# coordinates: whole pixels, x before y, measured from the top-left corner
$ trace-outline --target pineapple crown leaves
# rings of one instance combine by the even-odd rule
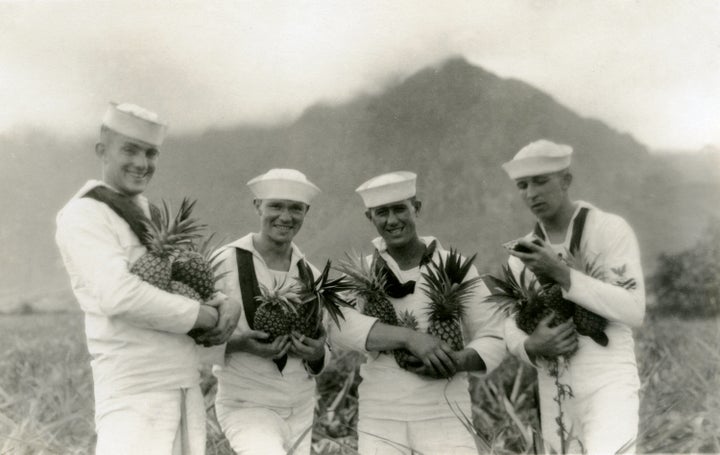
[[[409,328],[417,331],[418,322],[416,317],[413,312],[407,310],[403,310],[398,316],[399,325],[403,327]]]
[[[451,249],[445,261],[441,256],[438,260],[431,261],[427,268],[422,274],[425,280],[423,291],[431,300],[429,315],[432,320],[440,320],[453,319],[460,320],[465,316],[466,306],[473,295],[472,291],[482,283],[482,277],[476,277],[466,280],[467,274],[471,267],[476,255],[464,260],[457,250]]]
[[[579,271],[593,278],[603,281],[605,281],[607,277],[605,272],[599,260],[601,254],[597,254],[591,259],[577,251],[574,252],[568,252],[564,260],[566,264],[571,268]]]
[[[491,294],[487,300],[491,302],[497,303],[508,313],[518,310],[524,305],[535,300],[539,294],[536,285],[537,280],[533,279],[527,280],[527,269],[523,267],[518,282],[509,265],[505,264],[502,267],[502,279],[488,274],[482,277]]]
[[[278,283],[274,279],[272,286],[268,287],[261,283],[259,284],[260,294],[254,298],[262,305],[266,304],[279,309],[285,313],[289,313],[298,314],[296,307],[300,300],[299,289],[295,283],[288,283],[286,279]]]
[[[378,297],[386,299],[385,286],[387,278],[386,271],[377,266],[377,259],[373,258],[372,264],[368,264],[363,254],[358,252],[353,251],[352,253],[344,253],[347,259],[340,262],[339,266],[335,267],[336,270],[344,274],[350,290],[361,296],[368,297]]]
[[[198,232],[207,226],[199,224],[197,220],[190,217],[196,201],[191,201],[185,197],[176,215],[173,219],[170,214],[170,206],[166,201],[162,200],[162,209],[156,210],[152,210],[150,219],[143,221],[147,229],[145,236],[144,242],[153,253],[162,256],[168,256],[174,253],[181,247],[191,244],[193,240],[199,235]]]
[[[326,311],[338,328],[340,324],[339,319],[345,319],[339,307],[353,307],[343,298],[342,293],[351,290],[352,288],[348,280],[344,277],[330,279],[329,274],[331,267],[331,261],[328,260],[320,276],[316,279],[309,265],[304,261],[298,262],[298,268],[300,285],[301,289],[302,303],[315,305],[309,317],[315,316],[320,321],[322,310]]]

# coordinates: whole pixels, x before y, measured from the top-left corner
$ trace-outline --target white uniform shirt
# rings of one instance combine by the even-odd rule
[[[469,412],[470,404],[467,375],[463,372],[454,376],[451,381],[420,376],[400,368],[391,354],[375,353],[369,356],[367,363],[362,365],[360,372],[363,379],[359,387],[361,415],[373,418],[408,421],[425,420],[441,417],[454,416],[445,399],[461,406],[464,412]],[[467,305],[467,311],[462,326],[466,347],[476,350],[485,363],[488,374],[499,365],[506,353],[503,337],[502,314],[495,305],[485,300],[489,293],[484,283],[475,288],[475,296]],[[375,238],[373,244],[400,282],[416,281],[415,292],[402,298],[389,298],[398,314],[406,310],[413,312],[418,321],[418,331],[426,332],[429,322],[427,313],[429,299],[422,290],[425,281],[421,275],[422,268],[401,271],[395,260],[388,254],[386,244],[382,238]],[[447,256],[448,252],[438,244],[435,253],[436,261],[438,255]],[[474,265],[465,279],[479,276]],[[431,237],[421,237],[422,241],[428,246],[435,239]]]
[[[616,215],[604,212],[586,202],[578,201],[578,206],[573,218],[573,223],[580,208],[589,207],[579,251],[591,260],[596,258],[606,276],[606,283],[576,270],[571,270],[570,276],[571,284],[568,290],[563,290],[563,297],[609,320],[605,333],[609,340],[608,346],[601,346],[587,336],[579,336],[579,350],[571,359],[569,368],[565,375],[576,396],[586,396],[598,388],[611,383],[623,383],[635,387],[639,386],[632,333],[632,328],[640,326],[643,320],[645,309],[645,299],[644,284],[638,245],[634,233],[625,220]],[[513,318],[508,318],[505,323],[505,336],[508,348],[512,354],[532,365],[524,348],[524,343],[528,336],[518,328]],[[565,255],[569,249],[572,230],[571,224],[563,244],[552,245],[557,252]],[[511,256],[508,263],[517,277],[524,266],[520,260]],[[628,289],[616,284],[629,279],[635,279],[635,288]],[[527,278],[533,274],[527,269]]]
[[[123,395],[196,386],[199,381],[197,353],[194,341],[186,335],[196,321],[199,310],[199,302],[163,291],[143,281],[129,271],[133,263],[145,253],[146,249],[124,220],[105,204],[94,199],[81,197],[91,189],[104,183],[90,180],[61,210],[57,217],[56,240],[69,275],[74,293],[85,315],[85,328],[93,373],[96,401]],[[136,201],[148,215],[148,201],[140,195]]]
[[[235,352],[225,355],[224,361],[215,354],[213,373],[218,379],[218,400],[238,400],[263,406],[291,409],[304,404],[315,396],[315,382],[301,358],[289,355],[282,374],[272,359],[264,358],[245,352]],[[242,294],[240,289],[235,249],[239,248],[253,253],[253,263],[258,283],[271,288],[273,283],[273,273],[254,247],[252,239],[253,234],[249,234],[226,246],[218,259],[221,263],[217,273],[226,273],[218,282],[218,288],[230,298],[242,302]],[[350,348],[363,349],[369,331],[377,320],[361,315],[353,310],[343,310],[346,324],[353,340]],[[298,275],[297,262],[305,257],[293,243],[289,278],[297,279]],[[251,330],[244,310],[235,333]],[[318,270],[311,265],[316,278],[320,275]],[[329,352],[326,348],[325,364],[329,359]],[[325,325],[334,324],[326,318]]]

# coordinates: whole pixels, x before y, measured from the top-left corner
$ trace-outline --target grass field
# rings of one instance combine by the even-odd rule
[[[0,454],[77,454],[92,453],[94,444],[92,386],[88,355],[85,348],[82,318],[80,313],[1,315],[0,323]],[[649,319],[636,335],[639,366],[642,380],[641,425],[638,447],[641,453],[720,453],[720,328],[718,320]],[[530,450],[527,439],[529,426],[534,420],[533,372],[509,358],[489,379],[472,383],[472,393],[476,400],[474,420],[481,433],[490,441],[495,453],[515,453]],[[356,395],[357,376],[354,371],[360,358],[351,352],[341,355],[321,378],[318,385],[321,399],[313,432],[314,453],[355,453]],[[219,431],[213,415],[212,400],[214,381],[205,371],[203,385],[208,403],[208,454],[232,454]]]

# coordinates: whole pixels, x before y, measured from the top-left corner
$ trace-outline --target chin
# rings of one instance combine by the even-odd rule
[[[385,238],[385,243],[389,246],[400,247],[405,245],[409,243],[411,239],[407,238]]]

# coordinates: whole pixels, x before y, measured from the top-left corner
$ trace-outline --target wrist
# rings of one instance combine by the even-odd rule
[[[401,339],[401,347],[407,350],[411,350],[411,347],[415,345],[414,341],[416,336],[418,336],[417,332],[413,330],[408,328],[404,328],[403,333]]]
[[[564,264],[561,264],[554,276],[555,281],[565,290],[569,290],[571,282],[571,271],[570,267]]]

